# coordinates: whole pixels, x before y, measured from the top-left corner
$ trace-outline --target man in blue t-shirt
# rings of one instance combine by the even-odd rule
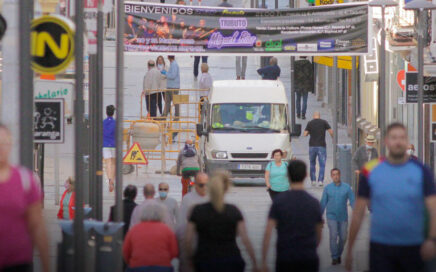
[[[407,149],[409,141],[406,128],[400,122],[389,125],[386,131],[385,143],[390,155],[385,159],[378,159],[368,162],[361,171],[359,184],[358,197],[355,204],[350,230],[349,242],[347,252],[346,268],[350,271],[352,264],[352,250],[368,204],[371,203],[370,250],[370,272],[394,272],[398,271],[413,272],[424,271],[424,260],[430,259],[436,255],[436,192],[432,173],[425,165],[407,155]],[[425,234],[425,214],[427,208],[429,216],[429,234]]]
[[[116,155],[115,148],[116,122],[113,116],[116,108],[112,105],[107,105],[106,110],[107,118],[103,122],[103,157],[106,169],[106,174],[108,178],[109,184],[109,190],[111,193],[114,189],[115,171],[115,161]]]
[[[318,200],[305,191],[304,186],[304,181],[307,176],[307,168],[305,163],[299,160],[291,160],[288,165],[288,177],[290,184],[291,190],[281,193],[274,198],[269,214],[263,242],[262,260],[263,264],[263,271],[269,270],[266,263],[270,239],[273,229],[277,228],[276,259],[276,272],[300,271],[309,272],[317,272],[319,269],[319,259],[317,253],[317,248],[321,240],[322,224],[321,208]]]

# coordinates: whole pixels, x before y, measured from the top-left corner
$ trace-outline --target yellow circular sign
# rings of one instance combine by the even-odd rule
[[[31,45],[32,67],[35,72],[47,74],[56,74],[65,70],[71,62],[74,57],[74,31],[71,26],[73,26],[72,22],[67,18],[59,16],[43,16],[33,20],[31,27]]]

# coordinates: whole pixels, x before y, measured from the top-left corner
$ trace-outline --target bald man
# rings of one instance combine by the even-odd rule
[[[168,196],[169,191],[169,187],[168,183],[164,182],[163,182],[159,184],[158,188],[159,192],[158,191],[159,196],[156,198],[157,202],[158,202],[166,206],[170,215],[172,221],[175,227],[177,225],[177,221],[179,210],[178,204],[176,200],[175,199]]]
[[[164,206],[165,212],[164,219],[164,223],[172,229],[174,230],[175,226],[172,221],[170,215],[166,206],[161,204],[154,199],[155,191],[154,185],[149,183],[147,183],[144,187],[143,192],[145,199],[141,204],[135,207],[132,214],[130,224],[130,229],[135,225],[141,222],[141,218],[143,214],[143,210],[148,208],[146,207],[150,205],[151,204],[156,204]]]
[[[182,186],[182,197],[185,196],[188,191],[191,181],[190,177],[195,176],[200,170],[200,156],[199,156],[192,139],[186,140],[184,148],[180,152],[178,156],[177,163],[177,175],[182,176],[181,180]]]
[[[312,186],[316,186],[316,159],[318,158],[319,165],[318,186],[321,187],[323,186],[326,161],[327,158],[325,133],[328,132],[333,139],[333,131],[327,121],[321,119],[320,113],[316,111],[313,115],[313,119],[308,123],[304,132],[304,136],[306,137],[310,135],[309,144],[310,173],[311,180]]]

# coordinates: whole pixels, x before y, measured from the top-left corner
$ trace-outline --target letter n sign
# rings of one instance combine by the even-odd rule
[[[61,72],[67,68],[74,56],[74,33],[71,26],[73,25],[68,19],[60,16],[43,16],[33,20],[31,28],[31,45],[32,67],[35,72],[47,74],[56,74]]]

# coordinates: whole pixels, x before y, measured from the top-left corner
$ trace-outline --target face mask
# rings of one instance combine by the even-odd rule
[[[161,70],[165,67],[164,66],[163,64],[158,64],[158,69]]]
[[[159,194],[160,198],[166,198],[168,193],[164,191],[159,191]]]
[[[367,150],[368,149],[372,149],[373,147],[369,145],[366,145]]]
[[[415,152],[411,149],[408,149],[407,152],[408,155],[413,155],[414,153]]]
[[[70,187],[70,186],[69,182],[65,182],[64,186],[67,191]]]

